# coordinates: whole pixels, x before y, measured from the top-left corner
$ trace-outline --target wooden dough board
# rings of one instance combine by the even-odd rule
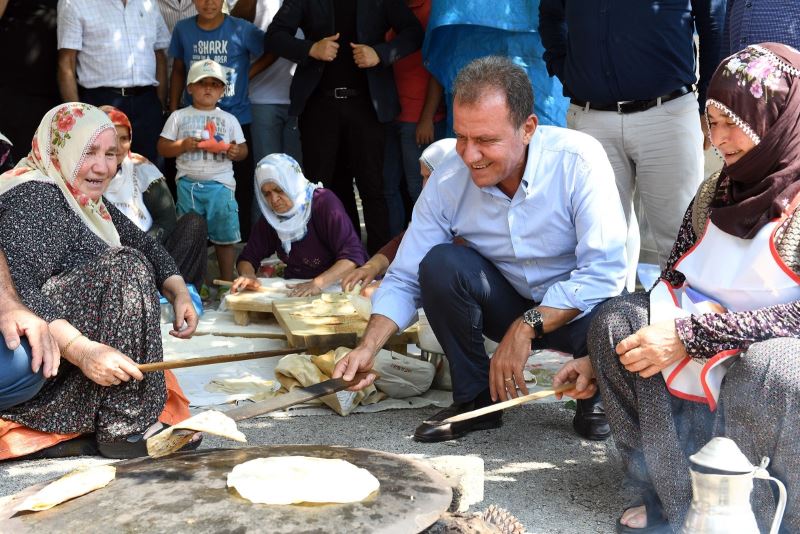
[[[342,346],[353,348],[363,334],[368,322],[356,314],[344,316],[322,317],[305,317],[291,314],[300,305],[304,305],[320,297],[316,296],[289,300],[275,301],[273,305],[273,312],[278,322],[283,328],[286,334],[289,345],[293,347],[311,347],[332,349]],[[406,344],[418,342],[417,329],[416,323],[404,331],[395,335],[387,342],[387,346],[395,347],[401,345],[404,353]]]
[[[254,315],[273,314],[273,300],[265,299],[265,294],[251,291],[246,291],[235,295],[228,295],[226,298],[226,305],[233,313],[235,323],[241,326],[247,326],[253,318]],[[283,298],[282,300],[297,300],[293,299]]]

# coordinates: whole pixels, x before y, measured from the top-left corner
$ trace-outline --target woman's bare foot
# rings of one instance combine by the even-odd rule
[[[641,505],[626,509],[623,513],[620,519],[620,523],[631,528],[645,528],[647,525],[647,515],[645,505]]]

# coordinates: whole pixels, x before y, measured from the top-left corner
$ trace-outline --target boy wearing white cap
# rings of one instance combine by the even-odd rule
[[[238,219],[238,206],[234,197],[235,185],[232,161],[239,161],[247,157],[248,151],[241,125],[233,115],[218,108],[217,103],[221,99],[229,81],[223,68],[215,61],[207,59],[193,63],[187,75],[187,90],[192,97],[192,105],[172,113],[165,124],[158,143],[158,151],[163,157],[176,157],[178,198],[176,207],[179,215],[189,212],[197,213],[207,220],[210,241],[214,243],[221,277],[226,280],[233,280],[234,252],[233,244],[242,240]]]

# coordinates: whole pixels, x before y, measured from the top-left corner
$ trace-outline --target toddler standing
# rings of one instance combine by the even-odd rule
[[[232,161],[239,161],[247,158],[248,150],[240,124],[233,115],[218,108],[217,104],[224,94],[227,83],[226,74],[221,65],[212,60],[207,59],[193,63],[187,75],[187,91],[192,97],[192,105],[173,112],[167,120],[158,143],[158,152],[165,157],[176,157],[178,202],[176,206],[179,216],[190,211],[202,216],[207,220],[209,239],[214,245],[222,279],[233,280],[234,253],[233,245],[241,240]]]

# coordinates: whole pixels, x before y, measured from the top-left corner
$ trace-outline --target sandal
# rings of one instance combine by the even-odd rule
[[[645,507],[646,519],[646,526],[641,528],[631,527],[621,523],[622,514],[616,524],[616,532],[619,534],[672,534],[672,530],[663,512],[661,503],[654,491],[646,491],[639,499],[628,506],[623,513],[628,510],[642,505]]]
[[[113,442],[97,442],[97,448],[102,456],[115,459],[127,459],[148,456],[147,447],[146,442],[148,438],[157,434],[170,426],[164,423],[158,422],[149,428],[143,433],[131,435],[122,440]],[[197,449],[202,442],[203,436],[198,433],[192,440],[181,448],[178,452],[189,451]],[[161,425],[154,431],[150,431],[157,425]]]

